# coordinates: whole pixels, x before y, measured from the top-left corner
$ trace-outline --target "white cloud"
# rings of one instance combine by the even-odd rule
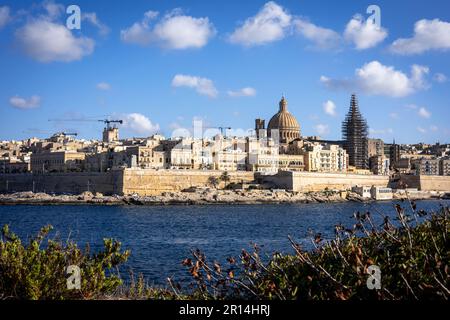
[[[324,28],[316,25],[310,22],[298,18],[294,19],[293,23],[296,32],[314,43],[316,48],[323,49],[328,49],[333,48],[338,46],[341,40],[340,35],[336,32],[330,29]]]
[[[434,125],[431,125],[430,128],[431,131],[436,132],[438,131],[438,127]]]
[[[228,91],[227,94],[231,97],[249,97],[254,96],[256,95],[256,91],[254,88],[248,87],[246,87],[236,91]]]
[[[196,18],[189,16],[183,15],[181,11],[176,9],[167,14],[153,27],[150,26],[150,23],[157,18],[159,12],[151,11],[146,12],[142,21],[135,23],[130,27],[121,31],[121,38],[123,42],[144,45],[148,45],[154,43],[164,48],[171,49],[177,49],[200,48],[206,45],[211,38],[215,35],[216,31],[213,25],[207,17],[203,18]]]
[[[369,132],[371,136],[380,135],[385,135],[394,133],[392,128],[382,129],[377,129],[369,128]]]
[[[16,31],[15,35],[18,42],[25,52],[34,59],[41,62],[46,62],[59,61],[68,62],[81,59],[83,57],[89,55],[93,52],[95,44],[94,40],[86,37],[75,37],[64,25],[55,23],[44,19],[37,19],[29,22]]]
[[[326,135],[330,132],[329,127],[328,125],[324,124],[318,124],[314,126],[314,128],[319,135]]]
[[[152,135],[160,130],[159,124],[153,124],[150,119],[143,115],[139,113],[130,113],[132,114],[127,114],[123,116],[123,126],[139,134],[146,135]]]
[[[426,108],[422,107],[418,109],[418,115],[423,118],[427,118],[427,119],[431,117],[431,114]]]
[[[428,67],[416,65],[411,66],[411,77],[391,66],[386,66],[377,61],[372,61],[355,70],[355,76],[351,79],[331,79],[325,76],[321,76],[320,81],[327,87],[333,89],[359,90],[371,95],[381,95],[395,97],[403,97],[411,94],[417,91],[429,87],[424,78],[429,71]]]
[[[172,83],[172,87],[186,87],[195,89],[199,94],[209,96],[207,97],[214,98],[218,96],[218,90],[216,89],[212,80],[205,78],[187,75],[178,74],[173,77]]]
[[[135,23],[130,27],[121,31],[121,38],[123,42],[143,45],[147,45],[153,41],[154,37],[151,29],[150,28],[150,22],[156,18],[159,14],[158,12],[152,11],[145,12],[143,20]]]
[[[255,16],[249,18],[229,36],[229,40],[231,43],[238,44],[248,47],[268,44],[268,43],[280,40],[284,38],[291,24],[291,16],[283,7],[272,1],[265,4]]]
[[[9,103],[14,107],[20,109],[31,109],[39,107],[41,100],[40,96],[34,95],[29,98],[23,98],[19,96],[14,96],[9,99]]]
[[[0,29],[4,27],[11,19],[10,14],[10,8],[7,6],[4,6],[0,7]]]
[[[353,79],[333,79],[322,75],[320,78],[320,82],[326,87],[330,89],[337,90],[355,90],[356,88],[356,81]]]
[[[448,80],[446,75],[445,75],[441,73],[436,73],[435,75],[434,73],[433,80],[439,83],[443,83],[447,81]]]
[[[46,1],[45,1],[41,4],[44,9],[47,13],[47,15],[43,18],[49,18],[47,19],[53,20],[59,17],[64,13],[65,9],[64,5],[53,2],[55,1],[48,0]]]
[[[409,104],[405,105],[405,108],[412,110],[414,110],[418,109],[418,106],[414,104]]]
[[[410,81],[412,86],[416,89],[425,89],[429,88],[429,85],[425,79],[424,76],[428,74],[429,73],[429,69],[427,66],[423,66],[414,64],[411,68],[411,76]]]
[[[393,112],[389,114],[389,117],[393,119],[398,119],[399,117],[398,113]]]
[[[327,101],[323,103],[323,109],[325,113],[331,116],[336,116],[336,106],[334,102],[330,100],[327,100]]]
[[[109,29],[105,24],[100,21],[95,12],[91,12],[89,13],[83,13],[82,16],[82,20],[88,21],[90,23],[98,29],[100,34],[104,36],[108,34],[110,30]]]
[[[430,50],[446,50],[450,49],[450,23],[437,19],[431,20],[423,19],[416,22],[414,28],[414,34],[412,38],[403,38],[395,40],[390,47],[390,50],[394,53],[404,55],[420,54]]]
[[[419,126],[418,128],[417,126],[417,131],[423,134],[424,134],[428,131],[427,130]]]
[[[101,90],[106,91],[111,89],[111,85],[109,83],[103,82],[101,82],[96,85],[97,89]]]
[[[172,130],[176,130],[182,128],[183,128],[182,125],[177,122],[173,122],[169,124],[169,128]]]
[[[386,29],[377,26],[376,24],[369,20],[364,21],[361,15],[355,15],[347,24],[345,29],[344,34],[345,39],[355,44],[356,49],[361,50],[371,48],[375,46],[381,42],[387,37],[388,33]]]

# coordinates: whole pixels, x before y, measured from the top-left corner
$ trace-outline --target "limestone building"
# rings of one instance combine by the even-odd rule
[[[384,143],[382,139],[368,139],[368,156],[369,158],[375,156],[383,156],[384,154]]]
[[[422,158],[420,159],[416,159],[412,161],[412,165],[415,170],[416,175],[439,175],[439,159],[432,159]]]
[[[448,158],[444,158],[440,159],[439,170],[439,174],[443,176],[450,176],[450,157],[446,157]]]
[[[119,129],[116,127],[114,127],[106,126],[103,131],[102,138],[103,142],[108,143],[119,141]]]
[[[309,144],[304,147],[304,154],[305,171],[314,172],[346,172],[348,167],[347,160],[347,155],[345,150],[337,145],[329,145],[313,144]]]
[[[44,152],[31,155],[31,171],[34,173],[63,172],[80,172],[84,170],[85,153],[73,151],[57,151],[53,152]]]
[[[389,158],[388,158],[383,155],[374,155],[369,158],[369,162],[370,170],[373,174],[378,175],[389,175],[390,171],[389,170],[390,166],[390,162]]]

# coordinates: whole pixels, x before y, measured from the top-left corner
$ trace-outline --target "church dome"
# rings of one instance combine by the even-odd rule
[[[287,109],[287,101],[283,96],[279,104],[279,112],[274,115],[270,120],[268,126],[268,130],[270,135],[272,130],[278,130],[279,132],[280,141],[285,143],[293,140],[300,137],[300,126],[297,120]]]

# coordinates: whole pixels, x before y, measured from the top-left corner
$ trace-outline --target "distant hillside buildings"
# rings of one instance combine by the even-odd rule
[[[167,139],[159,134],[143,138],[119,139],[119,127],[107,124],[103,132],[102,141],[78,140],[66,133],[58,133],[47,139],[38,139],[34,138],[22,141],[0,141],[0,173],[16,173],[31,172],[39,174],[53,172],[105,172],[114,168],[130,168],[183,170],[251,171],[265,173],[275,173],[280,170],[335,173],[351,173],[385,175],[400,173],[431,175],[450,175],[450,145],[399,145],[395,143],[389,144],[379,139],[368,139],[368,124],[360,112],[356,95],[351,95],[349,111],[342,124],[343,141],[322,140],[318,137],[305,137],[301,135],[300,125],[295,116],[288,111],[288,103],[285,97],[280,100],[278,112],[269,120],[267,128],[264,119],[255,119],[255,134],[241,137],[217,135],[210,138],[194,138],[190,137]]]

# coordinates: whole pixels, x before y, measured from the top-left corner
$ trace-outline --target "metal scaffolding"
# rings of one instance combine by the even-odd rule
[[[352,94],[351,99],[350,108],[342,125],[342,135],[344,142],[344,148],[349,156],[349,165],[354,166],[359,169],[369,169],[368,152],[368,126],[366,121],[360,113],[357,99],[355,94]]]

